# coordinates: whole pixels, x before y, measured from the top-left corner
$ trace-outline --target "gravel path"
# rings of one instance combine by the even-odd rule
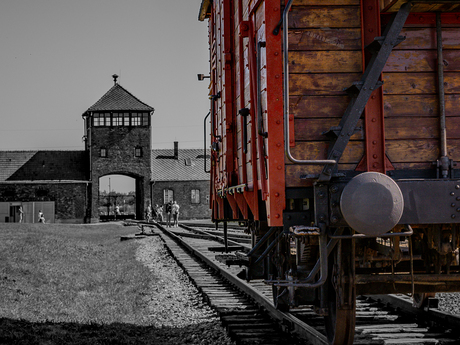
[[[144,297],[148,312],[146,316],[147,322],[157,327],[167,327],[172,330],[170,335],[166,334],[163,345],[178,344],[176,339],[181,339],[182,344],[192,344],[227,345],[234,344],[227,335],[219,320],[217,314],[207,305],[203,301],[202,296],[175,261],[167,252],[162,241],[158,236],[142,239],[135,258],[148,267],[157,280],[151,285],[151,294]]]

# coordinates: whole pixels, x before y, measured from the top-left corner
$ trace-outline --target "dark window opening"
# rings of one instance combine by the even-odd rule
[[[142,147],[138,146],[136,146],[135,151],[135,157],[142,157],[143,155]]]
[[[100,157],[106,158],[108,155],[107,149],[105,148],[100,148]]]
[[[191,203],[194,204],[199,204],[200,202],[200,190],[196,189],[192,189],[191,192]]]

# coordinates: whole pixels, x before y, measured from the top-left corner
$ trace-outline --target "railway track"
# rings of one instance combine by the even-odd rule
[[[309,308],[297,309],[287,313],[280,312],[273,306],[271,287],[264,284],[262,280],[255,280],[248,283],[237,276],[241,269],[238,265],[229,266],[225,263],[235,263],[235,254],[224,253],[225,244],[221,232],[208,228],[202,229],[196,226],[181,226],[177,228],[165,228],[160,225],[144,224],[160,235],[171,254],[187,273],[208,302],[218,313],[230,336],[239,344],[327,344],[322,318],[316,314]],[[357,301],[357,312],[354,344],[460,344],[460,318],[439,311],[435,309],[423,310],[412,307],[412,300],[406,296],[358,296]],[[228,248],[246,253],[251,247],[244,241],[249,237],[237,229],[233,235],[229,233]]]

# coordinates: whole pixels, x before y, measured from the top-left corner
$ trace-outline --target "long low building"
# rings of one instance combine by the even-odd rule
[[[209,218],[210,214],[208,203],[209,176],[203,168],[206,158],[202,149],[178,149],[178,142],[174,142],[174,149],[151,149],[152,140],[151,119],[155,109],[137,99],[117,82],[118,76],[114,75],[114,85],[92,106],[83,113],[84,127],[84,149],[79,151],[0,151],[0,222],[38,222],[38,212],[43,211],[47,222],[89,223],[99,221],[100,195],[100,178],[113,175],[122,175],[135,179],[135,219],[143,219],[148,205],[163,204],[175,199],[181,207],[180,219]]]

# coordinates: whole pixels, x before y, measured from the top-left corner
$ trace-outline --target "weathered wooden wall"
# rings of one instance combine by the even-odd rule
[[[291,148],[294,157],[301,159],[325,159],[328,148],[328,140],[322,133],[333,126],[337,126],[350,100],[343,90],[359,79],[363,70],[361,38],[360,0],[329,1],[304,0],[295,2],[290,15],[289,52],[290,113],[294,115],[295,137],[295,146]],[[408,38],[394,49],[383,71],[384,114],[386,154],[395,169],[429,169],[439,157],[439,110],[437,84],[436,30],[432,20],[406,24],[402,34]],[[442,24],[443,43],[444,77],[448,153],[450,159],[459,160],[460,132],[460,30],[459,24]],[[339,170],[354,170],[363,156],[365,133],[360,129],[352,137],[339,163]],[[322,166],[301,166],[286,162],[286,183],[287,187],[308,186],[314,179],[301,180],[299,176],[319,173]],[[358,127],[363,129],[363,122],[359,121]]]
[[[425,168],[432,168],[432,163],[438,159],[440,154],[439,143],[439,113],[437,69],[436,30],[435,26],[406,24],[402,33],[407,39],[394,49],[384,69],[383,78],[386,148],[387,154],[396,169]],[[443,44],[444,78],[448,154],[450,158],[456,161],[460,158],[458,148],[460,141],[460,27],[450,27],[444,24],[442,28]]]
[[[292,155],[299,159],[326,159],[329,140],[322,133],[339,124],[341,118],[350,100],[343,90],[359,80],[363,69],[363,62],[361,48],[361,21],[359,0],[324,0],[304,0],[294,2],[289,19],[289,71],[290,113],[294,115],[295,146],[291,148]],[[354,134],[340,161],[339,169],[354,168],[359,163],[364,151],[364,135],[361,131]],[[313,180],[300,179],[301,175],[318,174],[322,167],[299,165],[286,163],[286,187],[310,186]]]

